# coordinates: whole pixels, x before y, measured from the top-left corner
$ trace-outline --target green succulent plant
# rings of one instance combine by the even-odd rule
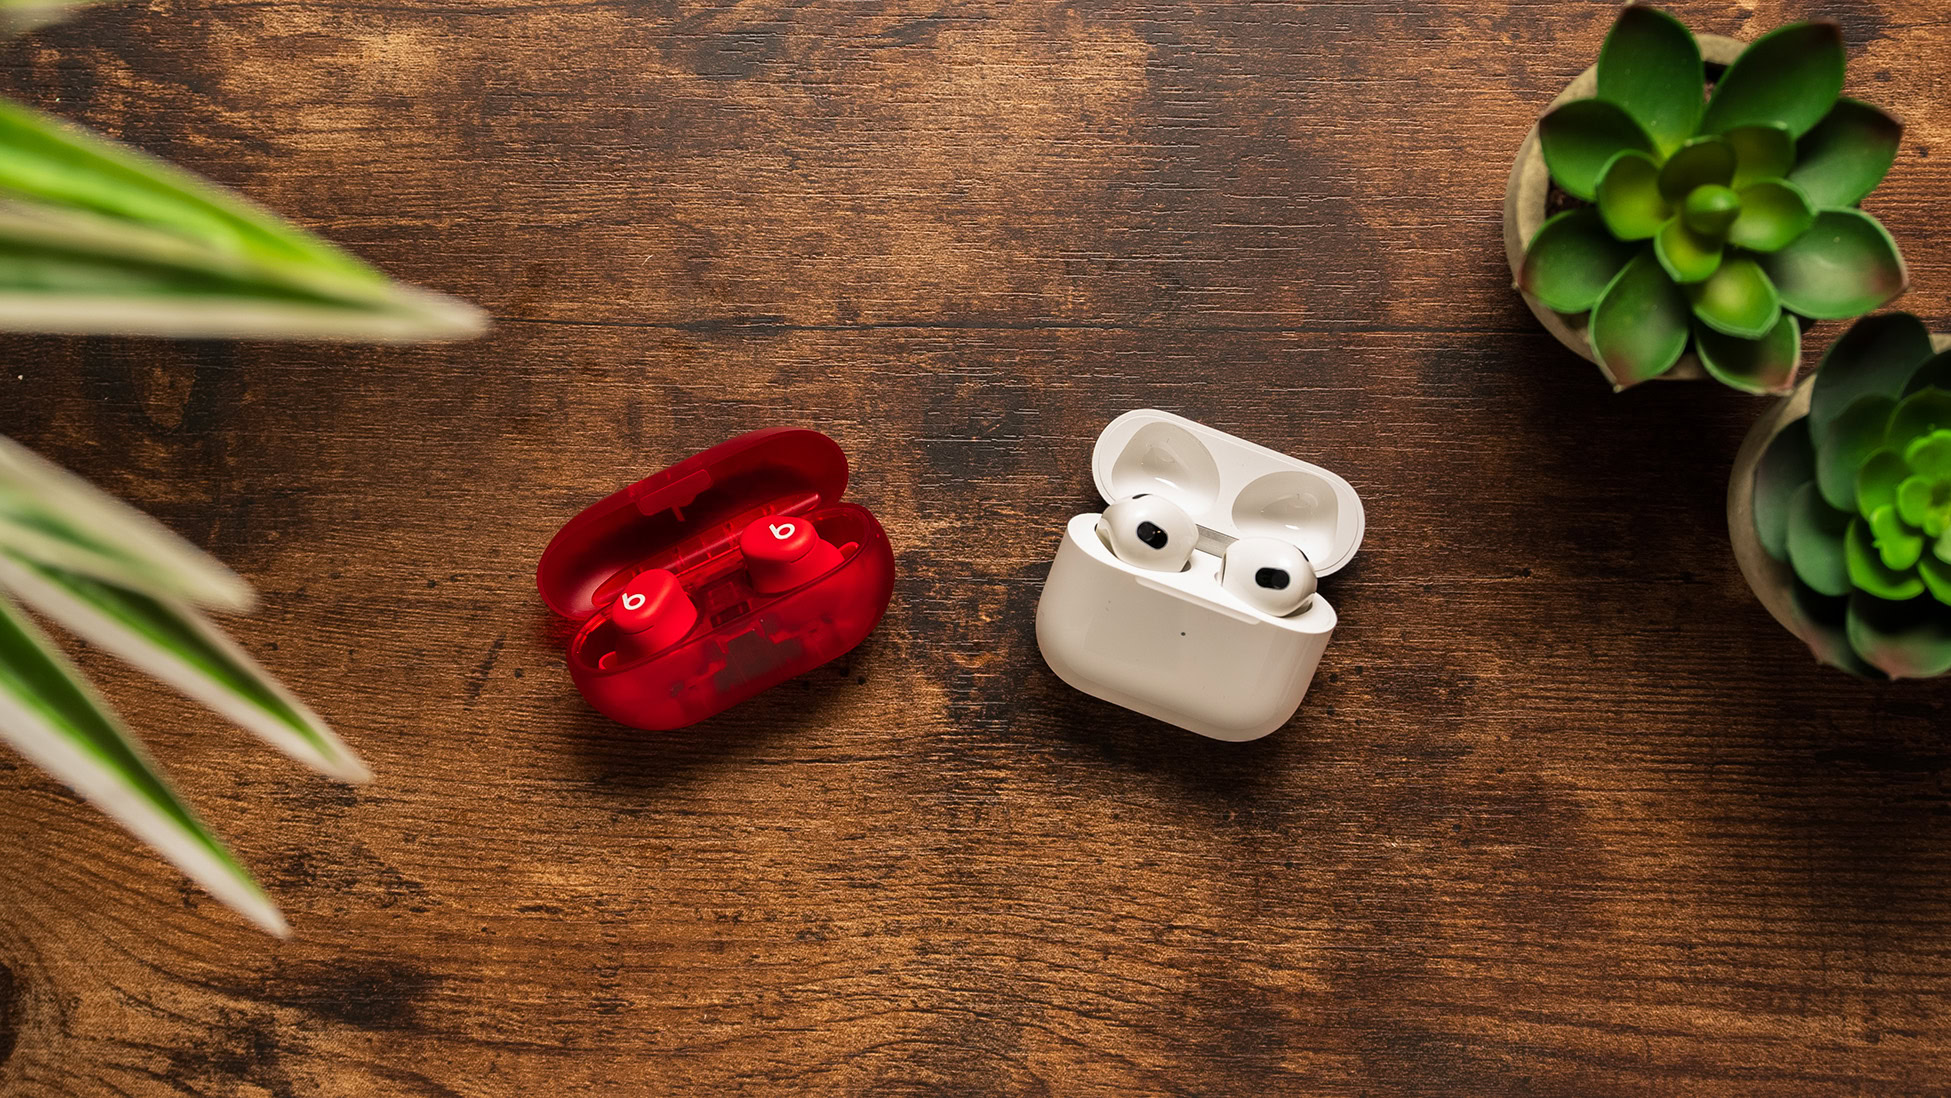
[[[1829,22],[1781,26],[1749,44],[1708,91],[1700,46],[1686,26],[1658,9],[1634,4],[1621,11],[1598,56],[1596,96],[1563,103],[1539,120],[1539,143],[1553,182],[1581,204],[1547,219],[1529,242],[1517,281],[1522,290],[1561,314],[1587,313],[1591,347],[1600,366],[1620,389],[1666,373],[1692,348],[1707,373],[1733,388],[1775,393],[1791,387],[1800,358],[1800,319],[1849,319],[1876,309],[1903,291],[1908,273],[1889,233],[1856,205],[1880,183],[1897,153],[1902,126],[1877,108],[1840,95],[1846,66],[1840,30]]]
[[[1782,429],[1763,452],[1753,473],[1755,532],[1765,553],[1792,569],[1797,631],[1822,661],[1868,677],[1910,678],[1939,676],[1951,670],[1951,352],[1937,353],[1923,323],[1907,313],[1862,318],[1827,352],[1812,384],[1809,413]]]

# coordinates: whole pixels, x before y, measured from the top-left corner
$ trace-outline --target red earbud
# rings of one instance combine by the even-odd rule
[[[698,611],[672,572],[661,569],[651,569],[634,576],[619,593],[611,608],[611,618],[620,630],[635,637],[635,644],[649,651],[660,650],[674,644],[690,632],[698,617]]]
[[[778,593],[800,586],[838,567],[844,561],[840,550],[820,537],[811,522],[796,516],[773,515],[754,520],[741,534],[739,542],[754,589],[761,593]]]

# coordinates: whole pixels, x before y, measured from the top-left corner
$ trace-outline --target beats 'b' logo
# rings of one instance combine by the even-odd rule
[[[752,519],[739,534],[739,548],[745,559],[754,590],[762,594],[779,593],[799,586],[837,567],[842,562],[838,549],[822,540],[813,520],[775,514]]]
[[[663,649],[686,635],[697,619],[697,611],[674,574],[665,569],[650,569],[634,577],[619,594],[611,616],[616,625],[626,633],[638,635],[637,646],[644,649]]]

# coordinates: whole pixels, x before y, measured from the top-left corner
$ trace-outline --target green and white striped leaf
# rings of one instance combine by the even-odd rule
[[[273,935],[286,936],[290,930],[280,913],[248,873],[178,796],[113,713],[93,692],[66,657],[8,600],[0,596],[0,734],[24,756],[87,799],[155,849],[221,901]]]
[[[90,6],[100,0],[0,0],[0,35],[18,34],[62,19],[79,8]]]
[[[310,708],[287,690],[236,643],[190,607],[0,551],[0,586],[79,636],[107,650],[235,722],[285,754],[333,778],[358,783],[371,780],[371,771]]]
[[[0,547],[32,560],[155,595],[233,611],[247,610],[255,603],[254,593],[242,579],[150,517],[7,439],[0,436]]]
[[[77,334],[108,333],[167,336],[405,341],[466,338],[480,333],[486,324],[479,310],[456,299],[397,284],[347,253],[233,193],[152,157],[0,98],[0,329]]]

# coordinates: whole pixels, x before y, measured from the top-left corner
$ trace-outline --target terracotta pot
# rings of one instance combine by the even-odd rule
[[[1543,157],[1535,122],[1519,150],[1509,177],[1505,199],[1503,227],[1508,261],[1515,284],[1528,244],[1547,217],[1547,203],[1551,186],[1548,169]],[[1569,349],[1589,361],[1597,362],[1588,337],[1586,314],[1569,315],[1556,312],[1520,289],[1520,293],[1543,327]],[[1704,34],[1696,36],[1704,61],[1711,66],[1727,66],[1745,49],[1748,43],[1719,35]],[[1541,115],[1565,102],[1593,96],[1596,90],[1596,64],[1577,76]],[[1692,380],[1706,377],[1696,357],[1689,351],[1673,368],[1654,380]]]
[[[1788,395],[1774,402],[1749,431],[1735,457],[1727,492],[1727,518],[1731,545],[1740,571],[1755,596],[1782,626],[1800,637],[1793,606],[1794,576],[1791,567],[1772,558],[1760,545],[1753,518],[1754,474],[1762,456],[1773,439],[1787,426],[1808,413],[1815,373],[1811,370]],[[1951,349],[1951,335],[1932,335],[1936,351]]]

